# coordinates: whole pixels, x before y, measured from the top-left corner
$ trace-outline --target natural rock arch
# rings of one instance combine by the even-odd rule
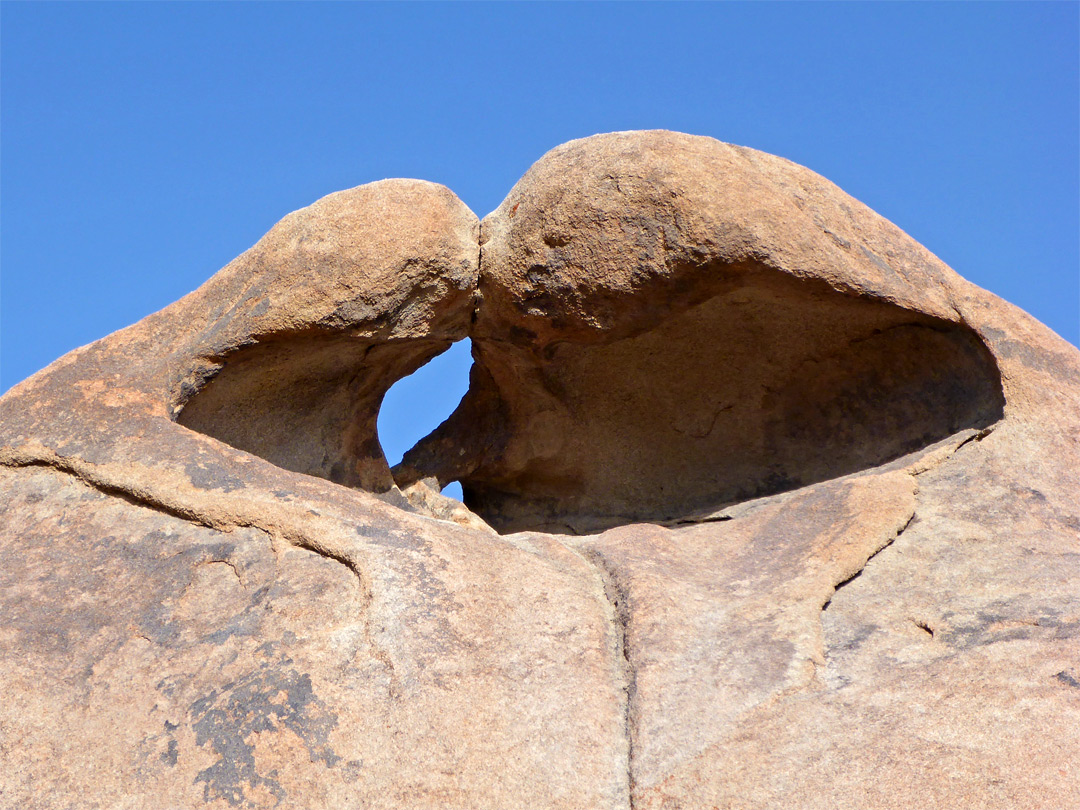
[[[836,203],[835,188],[788,162],[704,139],[659,132],[605,135],[558,148],[539,162],[477,231],[474,257],[464,229],[452,255],[468,257],[477,298],[475,310],[460,283],[438,286],[446,258],[411,252],[378,272],[392,281],[393,306],[343,304],[316,329],[267,335],[223,356],[212,380],[184,404],[179,422],[290,469],[379,493],[434,477],[441,486],[460,479],[467,505],[501,532],[533,529],[580,534],[634,521],[675,522],[692,519],[736,501],[767,495],[882,464],[967,428],[983,428],[1001,418],[1004,401],[995,362],[972,329],[942,315],[933,296],[904,283],[905,272],[933,266],[883,222],[874,248],[898,263],[899,271],[865,245],[853,249],[854,228],[867,228],[854,201]],[[391,476],[374,427],[385,390],[466,333],[475,340],[473,384],[456,414],[413,450]],[[328,212],[314,208],[285,245],[295,266],[316,231],[319,260],[342,274],[372,267],[372,247],[343,225],[365,193],[359,189]],[[838,209],[827,229],[802,211],[815,195]],[[391,188],[403,215],[412,216],[419,200],[414,187]],[[355,319],[376,311],[389,327],[358,332]],[[884,288],[884,294],[859,288],[859,278]],[[364,240],[374,237],[370,222],[358,221]],[[795,262],[786,244],[804,242]],[[407,335],[392,332],[405,320]]]

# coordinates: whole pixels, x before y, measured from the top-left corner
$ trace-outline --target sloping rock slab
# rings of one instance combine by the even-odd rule
[[[562,145],[541,159],[482,224],[449,190],[423,181],[389,180],[332,195],[290,216],[197,291],[135,325],[65,356],[0,398],[0,805],[29,808],[640,808],[1066,808],[1080,793],[1080,353],[1027,315],[964,281],[909,237],[816,174],[777,157],[674,132],[608,134]],[[475,349],[470,390],[453,416],[390,470],[375,432],[379,405],[388,387],[466,335]],[[464,507],[437,494],[452,479],[463,482]]]

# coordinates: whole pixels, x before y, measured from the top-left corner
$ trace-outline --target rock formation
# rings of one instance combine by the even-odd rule
[[[561,810],[744,808],[1068,808],[1080,789],[1080,352],[1019,310],[966,282],[902,232],[816,174],[782,159],[701,137],[640,131],[565,143],[542,158],[482,223],[445,187],[393,179],[334,194],[290,216],[195,292],[135,325],[67,355],[0,398],[0,684],[0,795],[5,806],[28,808],[467,808]],[[453,415],[390,470],[376,436],[377,409],[390,386],[466,335],[474,346],[470,390]],[[452,480],[462,481],[465,507],[437,493]]]

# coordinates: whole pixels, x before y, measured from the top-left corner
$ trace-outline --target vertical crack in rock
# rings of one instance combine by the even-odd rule
[[[470,337],[479,317],[479,312],[483,297],[480,289],[481,277],[483,270],[483,254],[484,238],[483,225],[481,222],[477,228],[477,269],[476,280],[472,290],[473,298],[473,306],[469,324]]]
[[[831,593],[818,612],[816,628],[818,653],[811,658],[813,669],[811,679],[793,691],[800,691],[812,683],[823,685],[827,683],[830,663],[830,646],[828,642],[825,621],[825,615],[832,605],[835,598],[840,592],[860,577],[872,561],[892,546],[917,519],[919,491],[917,487],[914,495],[915,503],[911,513],[905,522],[885,544],[868,556],[857,570],[835,584]],[[912,470],[908,472],[915,481],[918,472]]]
[[[631,620],[628,592],[621,584],[617,573],[600,552],[593,550],[584,550],[564,544],[582,558],[595,570],[610,612],[610,622],[615,636],[615,648],[613,652],[615,671],[621,674],[621,682],[617,686],[623,694],[623,727],[625,746],[625,767],[626,781],[625,785],[626,807],[634,810],[634,792],[635,788],[634,767],[634,755],[636,731],[635,717],[637,692],[636,685],[636,671],[631,658],[629,643],[629,631]]]

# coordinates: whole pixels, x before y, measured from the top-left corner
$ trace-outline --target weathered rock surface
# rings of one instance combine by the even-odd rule
[[[700,137],[649,131],[598,136],[558,147],[537,163],[482,225],[447,189],[417,181],[384,181],[333,195],[291,215],[197,291],[144,321],[64,357],[0,398],[0,804],[13,807],[552,808],[1069,808],[1080,789],[1080,352],[1023,313],[966,282],[903,233],[814,173],[778,158]],[[388,386],[467,334],[475,347],[470,390],[454,415],[390,472],[378,444],[375,417]],[[448,480],[462,480],[468,510],[436,494]]]
[[[909,238],[817,176],[782,159],[700,138],[666,133],[602,136],[559,146],[535,165],[482,226],[481,302],[472,334],[480,370],[458,418],[406,458],[398,477],[422,474],[463,481],[467,502],[504,531],[546,526],[554,531],[591,531],[635,520],[664,521],[864,469],[965,429],[986,427],[1002,416],[1001,386],[992,356],[952,307],[948,291],[959,281]]]

